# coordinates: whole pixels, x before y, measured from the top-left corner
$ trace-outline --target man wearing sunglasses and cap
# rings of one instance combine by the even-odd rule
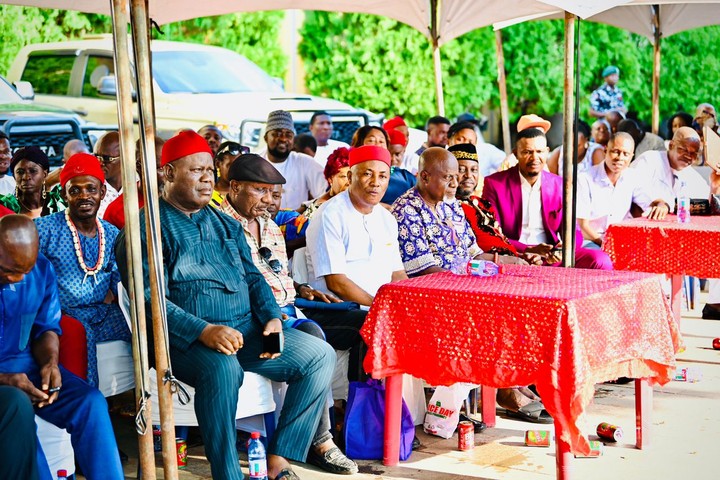
[[[115,131],[111,131],[100,137],[95,146],[95,155],[100,162],[105,178],[106,193],[101,202],[98,212],[98,217],[102,219],[107,208],[115,199],[119,197],[122,191],[122,183],[120,143],[119,133]]]
[[[177,378],[195,388],[194,404],[213,478],[239,480],[243,478],[236,448],[235,416],[239,391],[245,370],[289,384],[275,434],[268,446],[268,475],[270,479],[298,479],[287,460],[305,461],[326,400],[336,359],[335,352],[327,343],[297,330],[283,330],[280,310],[269,286],[254,264],[242,227],[237,221],[208,205],[212,196],[215,170],[212,153],[206,141],[195,132],[185,130],[167,141],[163,148],[161,161],[165,175],[165,186],[159,206],[167,291],[167,320],[172,364]],[[124,231],[115,244],[124,284],[128,285]],[[262,338],[276,334],[285,335],[284,351],[267,351]],[[141,218],[141,238],[145,238],[145,221]],[[143,267],[146,283],[150,274],[145,261]]]

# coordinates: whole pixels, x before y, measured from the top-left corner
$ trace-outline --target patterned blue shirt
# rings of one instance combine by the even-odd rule
[[[450,271],[459,259],[469,259],[483,252],[477,245],[475,236],[467,221],[460,205],[456,200],[451,203],[439,202],[436,207],[436,214],[431,210],[422,198],[416,188],[412,188],[399,197],[393,204],[391,210],[398,223],[399,231],[398,236],[401,255],[407,275],[416,274],[435,265]]]
[[[101,271],[93,277],[86,276],[81,268],[74,249],[72,234],[66,223],[64,211],[44,217],[38,218],[35,222],[39,232],[40,250],[52,263],[57,275],[60,303],[64,313],[75,318],[84,324],[98,324],[110,316],[123,316],[117,304],[105,304],[104,301],[109,290],[117,294],[117,285],[120,280],[113,247],[119,230],[108,222],[101,220],[105,234],[105,254]],[[96,265],[99,255],[99,235],[89,238],[78,232],[81,247],[85,264],[90,268]]]
[[[606,82],[600,87],[591,93],[590,100],[591,108],[596,111],[603,113],[612,110],[620,109],[625,107],[622,92],[619,88],[610,86]]]
[[[49,330],[61,334],[59,323],[61,314],[55,273],[51,263],[40,253],[34,268],[19,282],[11,284],[0,283],[0,373],[30,373],[38,368],[31,352],[31,342]]]

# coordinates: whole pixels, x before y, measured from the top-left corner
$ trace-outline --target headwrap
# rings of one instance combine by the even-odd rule
[[[13,154],[8,173],[11,177],[15,166],[22,160],[28,160],[42,167],[47,172],[50,168],[48,156],[37,146],[27,146],[19,149]]]
[[[479,163],[477,151],[476,146],[471,144],[467,143],[465,144],[457,144],[449,147],[448,150],[450,152],[455,156],[457,160],[469,160],[474,161]]]
[[[530,114],[521,116],[517,124],[517,131],[519,132],[531,128],[537,128],[543,131],[543,133],[547,133],[551,127],[551,122],[548,121],[535,114]]]
[[[349,165],[350,167],[366,161],[381,161],[385,163],[389,166],[391,165],[391,156],[389,151],[384,147],[372,145],[366,145],[350,149],[349,158]]]
[[[227,180],[246,181],[267,184],[285,184],[286,180],[270,162],[256,154],[249,153],[241,155],[235,159],[229,168]]]
[[[91,154],[85,153],[76,153],[70,157],[60,172],[60,186],[64,189],[68,181],[78,176],[91,176],[97,179],[102,183],[105,183],[105,177],[100,163],[97,157]]]
[[[383,129],[387,131],[389,133],[393,130],[400,126],[407,126],[403,118],[399,116],[396,116],[383,124]]]
[[[273,130],[284,129],[290,130],[295,134],[296,132],[293,119],[290,113],[286,111],[282,110],[277,110],[269,113],[266,123],[266,132],[269,132]]]
[[[397,130],[389,130],[388,135],[390,140],[389,145],[402,145],[403,147],[407,146],[408,141],[406,136],[401,132]]]
[[[349,167],[349,155],[350,149],[343,147],[339,147],[328,156],[324,171],[324,175],[328,183],[343,167]]]
[[[192,130],[185,130],[170,138],[163,146],[161,156],[161,162],[160,166],[164,166],[183,157],[198,153],[205,152],[212,156],[212,151],[204,138]]]

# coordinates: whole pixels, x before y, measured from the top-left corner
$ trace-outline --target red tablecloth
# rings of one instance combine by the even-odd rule
[[[383,286],[376,296],[361,333],[370,347],[363,366],[376,378],[407,372],[436,385],[470,382],[495,387],[536,384],[547,409],[562,426],[564,439],[576,453],[587,453],[588,445],[575,422],[593,397],[595,383],[623,376],[649,379],[651,383],[666,384],[674,373],[675,359],[681,340],[657,276],[633,272],[602,271],[541,267],[506,266],[506,273],[493,277],[458,276],[450,273],[441,273],[407,280]]]
[[[678,224],[675,216],[669,216],[661,221],[651,221],[644,218],[631,219],[609,226],[605,236],[604,249],[612,260],[616,269],[680,275],[688,275],[704,278],[720,278],[720,262],[716,251],[720,243],[720,216],[692,216],[690,223]]]

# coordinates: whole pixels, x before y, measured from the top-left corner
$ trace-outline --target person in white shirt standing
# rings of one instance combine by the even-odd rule
[[[630,217],[633,204],[637,205],[649,219],[661,219],[665,217],[672,207],[662,199],[651,201],[648,186],[638,170],[628,168],[633,155],[634,141],[629,133],[619,132],[611,137],[607,145],[604,162],[594,166],[578,176],[577,197],[577,218],[585,240],[583,246],[587,248],[601,248],[608,226]]]
[[[9,168],[10,166],[12,156],[12,152],[9,139],[4,132],[0,132],[0,195],[9,195],[15,193],[16,182]]]
[[[269,113],[266,125],[266,131],[264,137],[267,147],[265,157],[280,173],[287,181],[283,191],[281,209],[298,209],[303,202],[319,197],[325,192],[327,185],[323,172],[323,168],[310,156],[292,151],[294,137],[296,133],[291,113],[281,110],[277,110]]]
[[[309,128],[310,132],[317,142],[317,148],[313,159],[324,168],[329,155],[338,148],[343,147],[350,147],[347,143],[335,140],[331,138],[333,131],[333,125],[332,118],[326,111],[317,111],[311,116]]]

